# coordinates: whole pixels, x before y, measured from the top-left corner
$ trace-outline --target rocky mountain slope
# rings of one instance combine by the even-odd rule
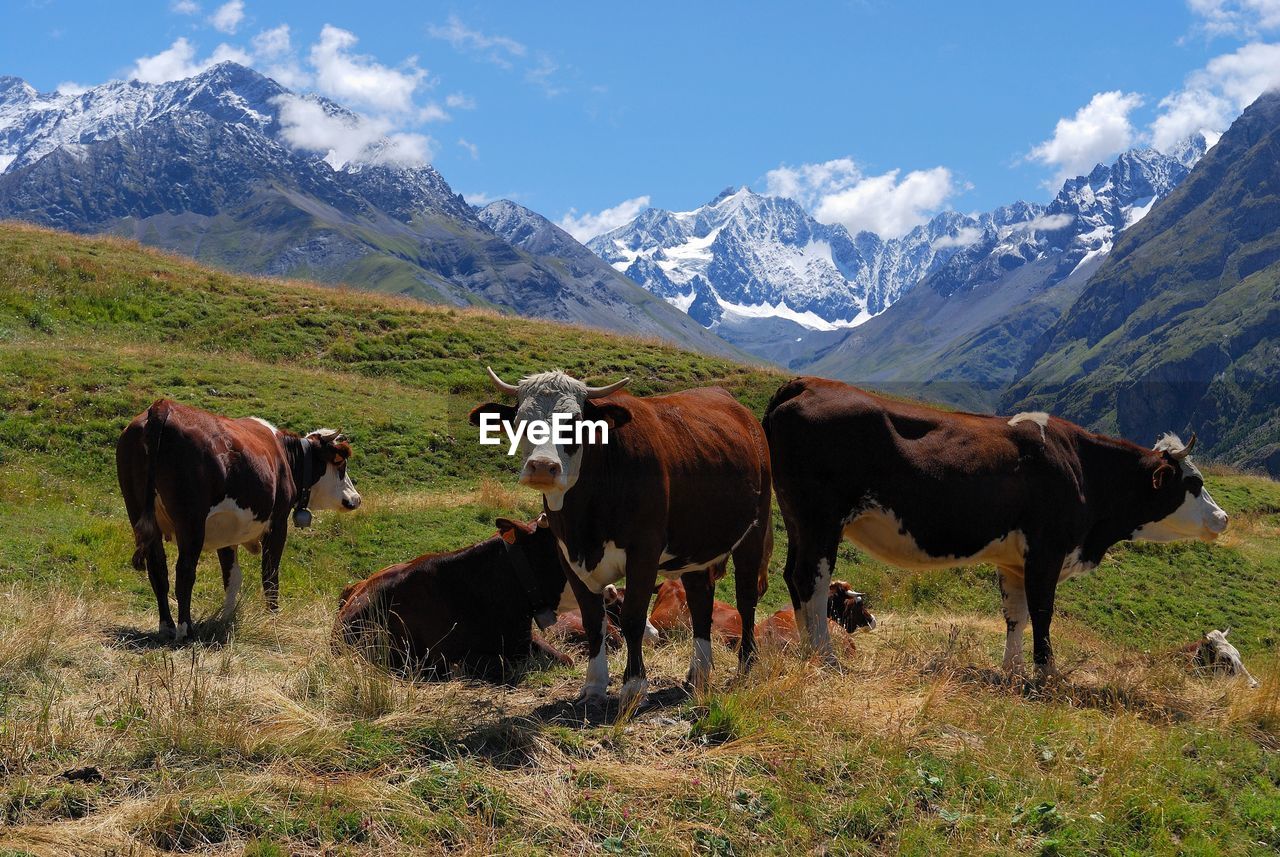
[[[809,363],[805,370],[977,408],[991,408],[1012,381],[1038,338],[1074,301],[1119,234],[1139,221],[1190,172],[1179,159],[1148,149],[1126,151],[1111,165],[1099,165],[1088,175],[1069,180],[1050,204],[1043,207],[1022,203],[974,219],[970,244],[958,250],[882,314],[844,335],[841,341]]]
[[[1197,164],[1187,179],[1139,223],[1125,232],[1075,302],[1042,336],[1020,367],[1026,372],[1001,399],[1006,410],[1051,406],[1061,415],[1145,441],[1166,430],[1197,432],[1206,450],[1235,463],[1280,473],[1280,93],[1271,92],[1252,104]]]
[[[389,139],[349,157],[294,147],[281,113],[290,104],[318,111],[335,121],[355,125],[356,115],[326,98],[294,95],[269,78],[235,63],[223,63],[197,76],[170,83],[111,82],[76,95],[38,92],[18,78],[0,77],[0,217],[14,217],[73,231],[118,233],[236,271],[310,278],[452,304],[490,306],[522,314],[657,336],[707,352],[736,353],[730,346],[681,315],[660,305],[624,278],[574,273],[561,260],[520,249],[490,229],[432,166],[411,166]]]

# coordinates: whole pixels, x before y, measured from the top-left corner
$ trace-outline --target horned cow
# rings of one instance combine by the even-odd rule
[[[648,604],[658,576],[682,579],[692,613],[694,649],[687,678],[693,685],[705,685],[711,669],[712,569],[733,556],[736,600],[744,633],[739,652],[740,669],[747,669],[754,655],[754,613],[771,549],[771,483],[767,443],[757,419],[724,389],[704,388],[641,399],[622,391],[627,379],[596,389],[557,370],[528,376],[518,384],[506,383],[489,369],[491,380],[501,392],[515,397],[515,406],[489,402],[471,411],[473,425],[492,415],[518,427],[556,420],[606,422],[608,442],[557,444],[554,438],[530,439],[528,432],[520,431],[520,483],[541,492],[562,560],[588,632],[590,661],[580,700],[602,701],[610,681],[605,646],[604,587],[626,577],[627,593],[622,612],[622,631],[629,650],[620,698],[624,709],[645,699],[647,685],[642,646]]]
[[[160,632],[181,641],[191,630],[191,597],[200,553],[216,549],[222,570],[224,587],[223,617],[229,617],[235,608],[241,583],[238,546],[261,552],[264,595],[271,610],[278,608],[278,575],[291,508],[298,526],[310,525],[311,510],[354,510],[362,501],[346,470],[352,447],[339,432],[323,428],[303,436],[277,428],[256,417],[233,419],[161,398],[130,422],[116,443],[117,476],[135,538],[134,568],[147,571],[158,604]],[[164,540],[177,542],[175,575],[178,621],[174,623],[168,600],[169,582]]]
[[[840,539],[846,538],[882,561],[907,569],[940,568],[987,561],[997,566],[1007,627],[1005,669],[1021,671],[1023,630],[1031,621],[1035,667],[1043,676],[1055,672],[1049,632],[1058,582],[1096,567],[1109,547],[1125,539],[1214,541],[1227,527],[1227,515],[1212,499],[1189,455],[1194,444],[1167,434],[1151,449],[1095,433],[1044,413],[1025,413],[1006,418],[952,412],[890,400],[836,381],[804,376],[782,385],[769,404],[763,424],[771,447],[775,489],[790,539],[783,575],[805,634],[815,648],[831,656],[824,605]]]

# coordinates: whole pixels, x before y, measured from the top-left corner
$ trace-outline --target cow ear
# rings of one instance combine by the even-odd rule
[[[1171,465],[1162,462],[1155,470],[1152,475],[1152,485],[1153,489],[1158,491],[1162,488],[1166,478],[1175,472]]]
[[[626,406],[612,402],[597,403],[588,399],[584,404],[583,412],[584,418],[594,420],[604,420],[611,428],[615,429],[628,423],[631,419],[630,411]]]
[[[498,518],[495,523],[499,534],[506,543],[514,545],[518,536],[516,523],[506,518]]]
[[[469,414],[469,421],[474,426],[479,426],[481,418],[484,414],[489,413],[497,414],[500,421],[504,421],[511,422],[514,418],[515,412],[515,408],[509,405],[490,402],[476,407]]]

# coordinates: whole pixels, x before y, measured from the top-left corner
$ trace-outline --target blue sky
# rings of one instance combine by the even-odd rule
[[[1198,0],[1158,3],[834,3],[498,3],[474,4],[287,2],[187,0],[121,4],[52,0],[6,2],[0,39],[0,72],[23,77],[42,90],[140,75],[160,79],[201,67],[217,56],[241,58],[304,89],[327,92],[370,117],[370,127],[402,133],[408,152],[429,157],[455,189],[475,200],[508,196],[586,235],[650,205],[678,210],[696,207],[730,184],[786,193],[802,201],[821,219],[893,235],[946,206],[973,212],[1022,198],[1044,201],[1061,179],[1132,144],[1167,141],[1198,127],[1218,131],[1263,89],[1280,83],[1280,0]]]

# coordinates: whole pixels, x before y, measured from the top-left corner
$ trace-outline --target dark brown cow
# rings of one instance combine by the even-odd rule
[[[122,433],[117,443],[117,475],[135,537],[134,568],[147,571],[158,603],[160,631],[180,640],[191,630],[191,594],[200,553],[216,549],[222,569],[224,588],[223,617],[233,614],[241,582],[237,548],[242,545],[261,553],[264,594],[271,610],[278,607],[278,574],[291,508],[299,526],[310,523],[310,508],[352,510],[362,501],[346,471],[352,448],[338,432],[324,428],[301,437],[256,418],[233,419],[163,399],[135,418]],[[178,554],[174,575],[179,619],[175,627],[168,601],[169,580],[163,540],[176,541]]]
[[[695,637],[688,680],[695,685],[704,685],[711,668],[712,583],[708,569],[733,557],[737,606],[746,630],[740,652],[740,667],[746,669],[754,654],[754,609],[767,567],[771,538],[770,513],[771,493],[768,448],[758,420],[724,390],[712,387],[641,399],[619,391],[626,380],[595,389],[559,371],[525,377],[518,385],[505,383],[489,370],[498,389],[516,397],[517,406],[491,403],[475,408],[470,419],[483,430],[498,418],[521,432],[521,483],[540,491],[589,635],[590,661],[581,699],[600,702],[608,687],[608,668],[604,637],[603,587],[626,576],[629,585],[621,619],[629,653],[620,698],[623,710],[643,700],[647,685],[642,650],[648,604],[658,575],[682,578],[688,595]],[[597,427],[595,443],[580,434],[557,445],[555,436],[529,434],[558,420]],[[600,442],[600,421],[609,425],[607,442]]]
[[[1023,413],[1010,418],[948,412],[886,399],[836,381],[802,377],[782,385],[770,403],[763,423],[770,442],[777,497],[790,538],[784,576],[811,645],[829,657],[830,647],[822,605],[842,536],[879,559],[904,568],[939,568],[987,561],[999,567],[1007,629],[1005,669],[1021,670],[1023,630],[1031,619],[1036,669],[1044,675],[1054,671],[1049,631],[1058,581],[1096,567],[1109,547],[1125,539],[1213,541],[1226,527],[1227,517],[1205,490],[1203,478],[1187,456],[1192,447],[1167,434],[1152,450],[1095,433],[1042,413]]]
[[[564,577],[553,537],[543,517],[527,524],[498,518],[496,536],[458,551],[423,555],[407,563],[396,564],[347,587],[341,595],[336,630],[338,637],[375,661],[425,677],[448,677],[450,665],[461,664],[468,670],[492,679],[505,678],[537,649],[564,663],[572,660],[532,633],[531,622],[536,618],[540,627],[549,627],[555,620],[554,609],[564,588]]]

